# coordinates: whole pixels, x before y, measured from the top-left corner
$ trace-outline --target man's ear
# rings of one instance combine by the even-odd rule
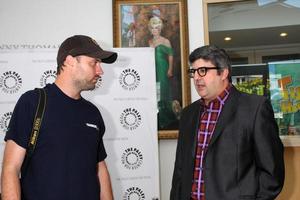
[[[65,66],[73,66],[75,64],[75,60],[76,60],[73,56],[69,55],[68,55],[65,60],[64,63]]]
[[[222,71],[221,77],[222,75],[222,80],[228,79],[229,72],[228,68],[224,68]]]

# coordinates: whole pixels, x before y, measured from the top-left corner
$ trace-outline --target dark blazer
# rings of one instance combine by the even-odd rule
[[[233,87],[220,115],[204,159],[204,175],[206,200],[233,200],[246,199],[273,200],[279,193],[283,187],[284,179],[284,170],[283,147],[282,143],[279,137],[278,129],[270,102],[267,98],[260,96],[241,93]],[[200,115],[203,109],[199,100],[184,108],[182,112],[179,129],[179,133],[170,199],[173,200],[190,200],[191,192],[197,137],[197,133]]]

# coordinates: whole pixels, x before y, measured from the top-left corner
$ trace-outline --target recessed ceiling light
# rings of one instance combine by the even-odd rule
[[[224,39],[225,41],[229,41],[233,38],[229,37],[225,37]]]
[[[284,32],[283,32],[281,33],[280,34],[281,37],[286,37],[288,34]]]

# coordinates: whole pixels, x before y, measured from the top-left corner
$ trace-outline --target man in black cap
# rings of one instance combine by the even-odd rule
[[[37,90],[28,91],[21,96],[16,105],[5,138],[6,144],[3,162],[1,190],[2,189],[2,200],[16,199],[29,200],[100,200],[111,200],[113,197],[109,173],[104,160],[107,156],[102,139],[105,129],[102,117],[96,106],[81,97],[81,91],[94,89],[98,79],[103,73],[101,63],[112,63],[118,58],[116,53],[103,50],[91,37],[80,35],[75,35],[65,40],[60,46],[57,57],[57,76],[55,83],[47,85],[44,89],[47,97],[45,109],[35,149],[26,168],[24,166],[24,160],[28,146],[34,118],[38,102],[39,94]],[[19,182],[20,173],[21,177]]]

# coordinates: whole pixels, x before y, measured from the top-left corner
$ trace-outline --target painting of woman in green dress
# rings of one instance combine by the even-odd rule
[[[158,124],[159,128],[163,129],[169,126],[173,123],[176,123],[178,117],[180,113],[180,103],[176,100],[172,100],[170,85],[171,87],[170,80],[173,76],[173,50],[170,42],[166,37],[161,36],[161,32],[163,27],[163,23],[161,19],[157,16],[153,16],[149,21],[149,29],[151,33],[152,37],[149,41],[149,46],[155,48],[155,54],[156,76],[156,80],[158,99],[158,108],[159,112],[158,117]]]
[[[184,16],[186,16],[185,1],[181,0],[172,0],[161,3],[154,3],[157,1],[151,1],[147,3],[144,1],[140,1],[124,3],[124,1],[120,2],[116,7],[121,14],[115,15],[114,25],[119,24],[115,35],[114,36],[114,41],[117,47],[151,47],[155,49],[156,86],[157,90],[158,122],[158,130],[162,133],[171,134],[178,129],[180,113],[183,107],[189,103],[189,80],[186,72],[188,68],[187,61],[188,54],[187,46],[186,20]]]

